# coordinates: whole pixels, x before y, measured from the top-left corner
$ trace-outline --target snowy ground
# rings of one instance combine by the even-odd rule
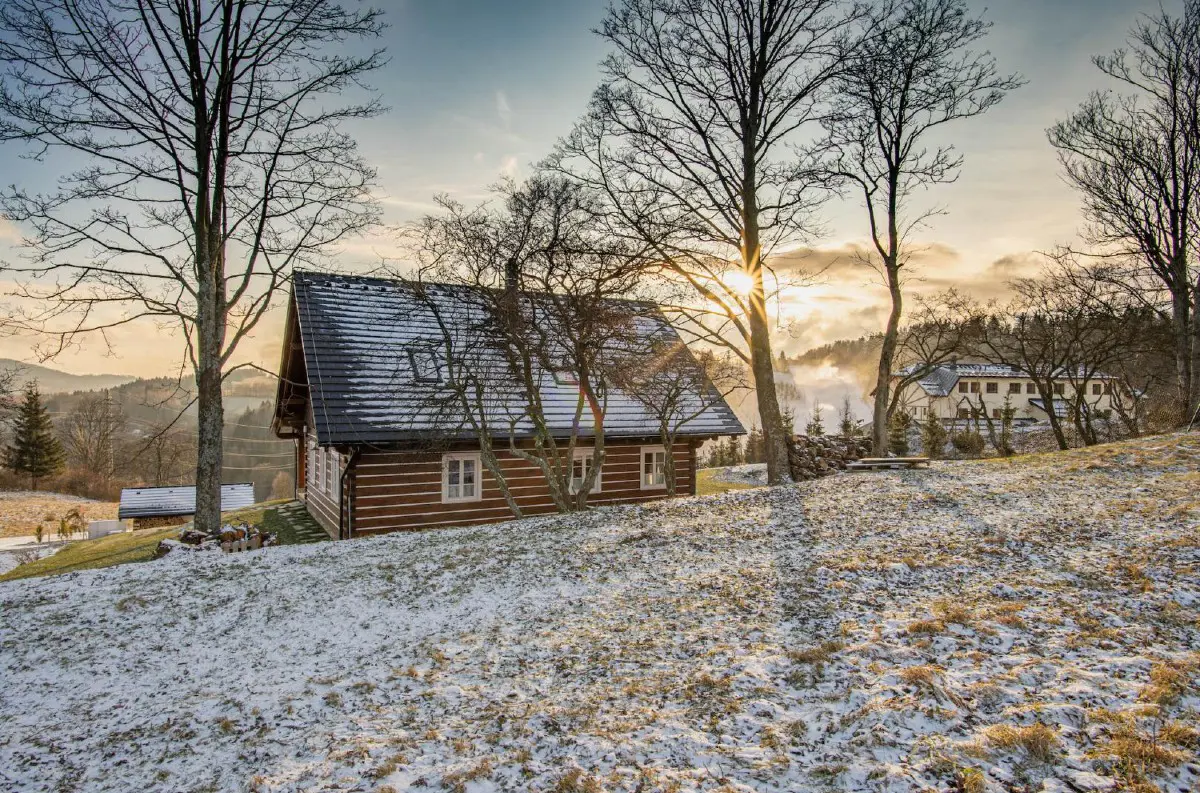
[[[370,791],[835,790],[1076,791],[1147,782],[1174,792],[1200,787],[1197,677],[1200,660],[1200,436],[1178,436],[1096,450],[1005,462],[941,463],[926,471],[835,476],[793,488],[748,490],[660,505],[599,510],[580,516],[230,555],[174,554],[161,561],[0,585],[0,789],[17,791],[238,790]]]
[[[765,463],[751,463],[722,468],[714,475],[714,481],[728,483],[763,486],[767,484],[767,468]]]

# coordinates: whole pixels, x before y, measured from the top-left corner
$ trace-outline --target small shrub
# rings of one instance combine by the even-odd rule
[[[985,440],[981,434],[977,432],[969,430],[955,432],[951,437],[951,442],[957,452],[962,455],[969,457],[976,457],[982,454],[986,444]]]

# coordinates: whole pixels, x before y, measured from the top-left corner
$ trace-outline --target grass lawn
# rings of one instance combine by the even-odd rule
[[[79,570],[105,567],[132,562],[153,560],[158,542],[163,539],[178,537],[182,526],[160,528],[111,535],[97,539],[73,542],[52,556],[22,565],[0,577],[0,581],[60,574]],[[262,502],[246,509],[226,513],[223,517],[224,522],[238,524],[243,523],[277,533],[281,545],[305,544],[329,539],[327,533],[313,520],[299,503],[288,500]]]
[[[738,490],[750,489],[757,486],[743,483],[716,481],[714,477],[724,469],[702,469],[697,471],[697,495],[713,495]]]
[[[111,535],[93,540],[88,540],[71,543],[51,556],[24,564],[0,576],[0,581],[66,573],[80,570],[106,567],[123,563],[147,561],[154,558],[156,548],[160,540],[178,535],[178,526],[162,529],[151,529]]]

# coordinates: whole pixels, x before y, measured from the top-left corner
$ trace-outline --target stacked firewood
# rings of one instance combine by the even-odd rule
[[[277,534],[267,532],[241,524],[236,526],[225,524],[217,537],[212,537],[194,529],[186,529],[182,531],[178,540],[161,540],[155,555],[159,557],[164,556],[174,550],[219,550],[227,553],[254,550],[279,544]]]
[[[858,460],[869,455],[871,451],[871,439],[836,436],[807,436],[801,435],[795,437],[789,445],[789,459],[791,470],[796,481],[806,481],[830,475],[846,469],[848,463]]]

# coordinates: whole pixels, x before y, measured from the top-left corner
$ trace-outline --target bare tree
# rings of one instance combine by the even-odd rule
[[[99,475],[108,480],[115,475],[117,447],[126,426],[125,417],[119,407],[106,390],[103,394],[90,394],[81,399],[60,424],[60,431],[70,464]]]
[[[189,468],[189,460],[194,460],[196,453],[196,440],[189,431],[176,428],[169,424],[158,424],[150,427],[148,436],[143,440],[136,440],[127,447],[131,457],[130,467],[141,480],[155,486],[181,484]]]
[[[1200,1],[1186,0],[1183,13],[1174,17],[1164,9],[1140,18],[1129,35],[1128,48],[1093,60],[1103,75],[1116,81],[1124,93],[1098,92],[1091,95],[1073,115],[1049,129],[1049,140],[1058,150],[1066,180],[1080,193],[1088,223],[1087,240],[1109,258],[1134,264],[1124,280],[1134,294],[1155,296],[1158,290],[1145,290],[1140,273],[1148,273],[1165,293],[1166,313],[1173,320],[1176,375],[1181,399],[1190,414],[1200,399],[1200,271],[1194,263],[1200,252]]]
[[[955,359],[964,353],[973,303],[970,299],[952,289],[932,296],[918,298],[917,309],[908,325],[900,329],[894,361],[898,368],[890,395],[887,410],[889,417],[904,406],[905,397],[913,391],[909,387],[925,378],[940,366]]]
[[[1057,442],[1063,450],[1070,446],[1063,420],[1071,421],[1084,444],[1092,445],[1100,441],[1094,422],[1111,381],[1106,378],[1108,368],[1120,364],[1137,346],[1141,324],[1132,308],[1114,306],[1110,301],[1109,285],[1101,273],[1092,272],[1072,261],[1051,259],[1038,277],[1015,280],[1010,285],[1016,295],[1005,305],[977,315],[970,325],[971,351],[992,362],[1011,365],[1034,382]],[[1092,386],[1100,386],[1101,394],[1092,394]]]
[[[752,368],[771,484],[791,481],[786,436],[776,390],[764,274],[775,249],[804,240],[815,228],[814,212],[826,197],[824,177],[804,130],[818,119],[820,93],[838,68],[838,39],[852,22],[840,0],[627,0],[609,9],[599,32],[616,50],[603,64],[604,77],[586,116],[550,161],[605,194],[623,232],[649,245],[662,275],[689,293],[675,308],[689,321],[684,327],[710,343],[730,345]]]
[[[149,319],[180,330],[198,389],[197,526],[211,531],[219,527],[223,375],[238,345],[264,316],[294,263],[316,263],[331,245],[370,226],[378,216],[369,191],[375,172],[358,156],[354,141],[339,129],[343,121],[376,115],[381,107],[363,91],[362,79],[383,62],[381,51],[357,51],[345,44],[378,35],[382,26],[377,10],[352,11],[328,0],[8,0],[0,6],[0,141],[27,142],[34,157],[83,163],[46,194],[15,187],[2,195],[4,216],[25,226],[30,257],[24,265],[5,268],[27,279],[21,293],[33,307],[20,326],[57,335],[51,354],[80,337]]]
[[[680,341],[676,333],[664,326],[663,331],[650,341],[647,348],[638,350],[615,368],[615,382],[622,392],[638,401],[657,422],[659,438],[665,450],[664,473],[668,495],[673,496],[678,492],[673,451],[679,432],[693,421],[737,391],[748,387],[745,365],[728,354],[720,356],[707,349],[695,355]]]
[[[422,276],[460,287],[454,322],[439,320],[453,379],[447,406],[478,435],[486,464],[503,488],[503,478],[491,447],[495,438],[507,436],[509,453],[537,465],[547,480],[553,501],[562,512],[582,508],[603,464],[608,385],[616,357],[636,340],[632,324],[649,307],[623,299],[634,294],[643,273],[643,251],[612,235],[589,190],[560,176],[538,176],[521,186],[507,181],[496,188],[503,205],[469,208],[440,197],[443,213],[422,219],[418,232]],[[568,417],[546,400],[548,386],[568,385],[575,395]],[[575,477],[575,448],[583,437],[591,438],[591,460],[582,477]],[[518,428],[527,428],[532,445],[518,442]],[[513,498],[507,497],[510,509],[520,514]],[[561,422],[565,417],[570,429],[564,434]]]
[[[962,160],[952,146],[930,143],[931,135],[947,124],[986,113],[1023,82],[1019,77],[1001,75],[992,56],[975,51],[991,24],[969,15],[965,0],[888,0],[872,10],[864,34],[846,52],[846,67],[835,82],[833,111],[825,121],[835,152],[832,169],[858,192],[865,203],[873,252],[863,262],[878,269],[889,291],[891,307],[881,346],[874,393],[873,438],[876,454],[887,454],[890,411],[894,404],[889,391],[903,312],[903,284],[914,250],[910,236],[937,212],[917,210],[912,204],[915,192],[957,179]]]

